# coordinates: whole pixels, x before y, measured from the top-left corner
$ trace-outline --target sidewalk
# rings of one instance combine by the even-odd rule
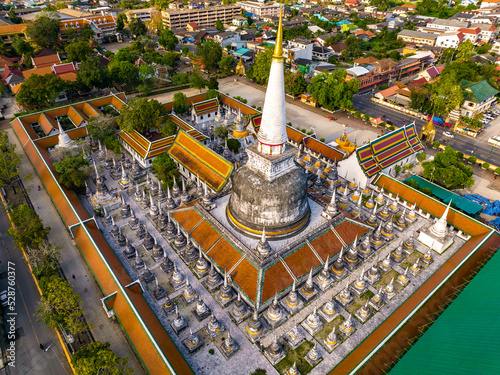
[[[22,163],[20,167],[21,177],[25,176],[29,173],[32,177],[31,181],[23,181],[26,189],[34,206],[38,205],[40,208],[36,210],[45,225],[51,228],[49,240],[61,248],[61,266],[69,282],[82,299],[82,304],[85,318],[92,327],[91,331],[96,341],[109,342],[112,350],[119,356],[129,358],[128,367],[134,369],[134,374],[146,375],[144,371],[118,323],[108,318],[102,307],[100,300],[103,296],[98,286],[75,245],[68,231],[44,188],[38,191],[36,186],[43,186],[32,165],[24,153],[22,153]],[[22,148],[12,130],[8,131],[10,142],[16,145],[16,151],[21,152]],[[75,280],[71,276],[75,274]]]

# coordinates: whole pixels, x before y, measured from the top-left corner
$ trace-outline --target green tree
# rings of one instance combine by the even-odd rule
[[[236,152],[240,149],[241,145],[240,141],[232,138],[227,140],[227,145],[230,150],[234,152]]]
[[[33,21],[28,22],[26,29],[26,35],[37,45],[42,48],[51,48],[56,45],[59,39],[60,27],[59,15],[55,12],[44,12],[37,15]]]
[[[432,161],[423,162],[422,165],[424,169],[423,176],[430,181],[434,181],[450,190],[453,189],[459,189],[472,186],[474,183],[472,168],[464,165],[462,159],[464,153],[458,152],[449,146],[446,146],[443,152],[438,152]]]
[[[8,19],[15,24],[19,24],[22,23],[22,18],[18,16],[15,12],[14,8],[13,7],[9,9],[8,15]]]
[[[136,97],[129,102],[127,106],[122,107],[122,112],[120,116],[118,116],[117,121],[122,130],[130,132],[134,130],[141,132],[154,128],[160,128],[160,125],[163,124],[168,113],[165,107],[155,99],[149,100],[146,98],[140,98]]]
[[[90,168],[86,159],[81,155],[75,157],[71,156],[70,157],[66,157],[61,161],[57,163],[54,163],[55,170],[59,173],[58,181],[68,189],[83,192],[85,191],[85,182],[89,175],[89,170]]]
[[[207,87],[210,91],[211,89],[215,90],[218,90],[219,88],[219,84],[217,78],[213,76],[211,76],[208,81],[207,86]]]
[[[187,97],[184,93],[180,92],[176,92],[178,93],[174,94],[173,101],[173,108],[175,112],[179,114],[183,114],[187,112],[189,105],[187,101]]]
[[[109,115],[100,115],[102,116],[88,118],[87,127],[88,134],[92,136],[95,140],[101,140],[108,149],[112,149],[117,153],[119,153],[121,148],[120,144],[116,136],[117,129],[117,125],[115,120]]]
[[[169,29],[165,29],[163,30],[162,30],[158,39],[158,42],[161,46],[170,51],[173,51],[178,43],[178,40],[174,33]]]
[[[34,50],[32,46],[27,42],[23,40],[18,36],[15,36],[12,42],[12,48],[13,48],[17,55],[21,56],[25,54],[32,53]]]
[[[285,76],[285,90],[290,94],[295,97],[305,92],[307,87],[307,83],[304,76],[300,71],[295,73],[287,73]]]
[[[88,24],[84,24],[80,32],[80,39],[87,42],[95,36],[95,33]]]
[[[430,92],[425,86],[420,88],[416,88],[411,91],[410,98],[410,102],[409,106],[413,109],[419,112],[424,113],[432,113],[432,104],[430,100]]]
[[[37,311],[37,321],[43,321],[48,326],[58,330],[60,326],[67,330],[72,334],[76,334],[86,329],[86,325],[83,320],[83,308],[80,306],[81,300],[80,296],[72,289],[68,282],[57,276],[52,276],[41,280],[41,284],[43,293],[40,299],[40,305]]]
[[[67,59],[72,62],[81,62],[89,58],[93,51],[93,49],[89,46],[88,42],[82,41],[79,41],[68,44],[65,49],[67,55]]]
[[[68,85],[58,76],[51,74],[47,74],[40,76],[36,74],[32,74],[29,78],[25,80],[18,93],[16,96],[16,100],[20,106],[31,108],[38,108],[49,105],[53,102],[56,98]]]
[[[83,61],[77,73],[77,81],[82,85],[88,89],[96,88],[101,89],[111,86],[112,81],[111,79],[111,75],[106,67],[102,63],[100,57],[94,56],[87,60]]]
[[[35,211],[29,208],[27,204],[21,204],[13,209],[10,214],[13,225],[8,229],[7,233],[11,236],[18,247],[24,249],[37,248],[41,246],[45,238],[49,233],[51,229],[50,227],[44,227],[43,222]]]
[[[229,74],[232,70],[233,69],[235,64],[234,60],[231,56],[227,55],[223,55],[219,62],[219,68],[227,74]]]
[[[352,99],[354,95],[359,89],[359,83],[356,78],[346,81],[346,76],[347,74],[345,70],[336,70],[330,73],[326,71],[316,76],[311,79],[311,84],[309,87],[309,91],[312,95],[313,99],[317,100],[318,104],[330,110],[338,108],[347,109],[352,109]]]
[[[127,17],[125,13],[120,13],[117,15],[116,22],[116,26],[117,32],[122,32],[125,26],[126,20],[127,22]]]
[[[183,55],[187,55],[189,52],[189,48],[187,46],[183,46],[181,50],[181,52]]]
[[[91,343],[85,347],[77,351],[73,356],[71,361],[76,375],[91,375],[98,374],[121,375],[132,375],[134,371],[127,369],[128,357],[122,358],[116,355],[110,348],[110,344],[97,341]]]
[[[204,79],[200,72],[195,71],[192,75],[190,79],[190,86],[193,88],[200,90],[200,91],[207,86],[207,82],[208,83],[206,79]]]
[[[71,27],[70,27],[66,29],[64,34],[66,37],[67,41],[72,42],[76,40],[78,35],[76,29]]]
[[[139,70],[135,65],[128,61],[114,61],[108,65],[108,69],[111,75],[111,79],[117,84],[128,84],[132,85],[139,82]]]
[[[51,243],[43,242],[39,247],[35,248],[24,248],[29,263],[33,270],[35,277],[39,280],[43,277],[49,277],[53,275],[56,275],[59,267],[60,253],[60,248],[55,245]]]
[[[153,160],[152,167],[158,178],[163,182],[163,186],[166,188],[167,186],[172,187],[173,185],[173,178],[180,175],[178,171],[175,163],[166,152],[161,154]]]
[[[163,136],[168,137],[177,133],[178,128],[176,124],[173,120],[169,119],[166,122],[161,125],[159,130]]]
[[[164,64],[173,68],[175,67],[177,62],[179,61],[181,56],[180,53],[176,52],[165,52],[165,53],[163,56],[163,64]]]
[[[341,52],[341,56],[347,61],[351,61],[358,58],[362,56],[363,52],[363,41],[354,36],[350,35],[345,41],[345,43],[347,47],[347,49]]]
[[[461,62],[469,60],[469,58],[473,56],[474,52],[474,46],[470,40],[471,39],[467,39],[464,43],[461,44],[458,48],[457,60]]]
[[[433,106],[433,113],[441,114],[442,115],[446,115],[452,110],[461,104],[463,100],[463,92],[460,86],[452,80],[443,79],[442,76],[438,83],[432,85],[432,93],[430,99]]]
[[[135,17],[130,21],[129,25],[129,29],[131,33],[134,37],[137,37],[141,35],[146,35],[147,31],[147,28],[145,24],[141,19]]]
[[[222,49],[220,45],[214,41],[210,40],[210,41],[200,44],[197,48],[197,56],[201,58],[202,62],[206,69],[213,70],[217,69],[218,64],[222,57]]]
[[[267,84],[271,66],[272,60],[273,51],[273,47],[269,45],[266,50],[259,53],[258,54],[253,65],[246,71],[246,74],[249,79],[254,80],[259,84],[263,85]]]
[[[222,24],[221,20],[217,19],[216,22],[215,26],[217,30],[217,31],[222,32],[225,30],[223,23]]]
[[[207,90],[205,98],[206,100],[215,98],[219,100],[220,102],[220,96],[218,91],[214,89],[211,89]]]
[[[16,146],[9,142],[8,135],[6,131],[0,130],[0,188],[7,186],[12,186],[12,184],[18,177],[20,173],[18,168],[22,161],[20,153],[16,153]]]

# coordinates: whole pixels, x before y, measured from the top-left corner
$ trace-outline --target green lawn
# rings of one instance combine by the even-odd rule
[[[407,256],[407,258],[400,264],[401,268],[406,269],[407,267],[411,267],[417,260],[417,259],[423,255],[420,253],[421,252],[415,251],[414,252]],[[420,263],[420,265],[423,265],[423,263]]]
[[[354,301],[350,305],[346,307],[346,309],[349,313],[354,315],[355,311],[357,311],[361,306],[365,305],[367,301],[371,299],[373,297],[374,293],[369,290],[366,291],[366,292],[359,297],[355,297]]]
[[[310,342],[306,341],[296,349],[292,351],[288,346],[287,354],[285,358],[276,365],[276,370],[281,374],[285,373],[295,362],[297,367],[297,368],[302,375],[309,373],[312,369],[312,367],[305,359],[306,354],[311,350],[314,345]]]
[[[318,332],[314,337],[319,342],[323,342],[323,341],[331,332],[333,328],[333,327],[337,327],[345,320],[343,316],[342,315],[338,315],[335,319],[330,322],[326,322],[323,329]],[[339,332],[337,328],[336,333],[338,337]]]

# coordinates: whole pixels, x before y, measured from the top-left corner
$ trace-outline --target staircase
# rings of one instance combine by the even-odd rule
[[[454,120],[452,121],[457,122],[461,119],[461,113],[460,109],[455,108],[450,112],[448,116],[450,120]]]

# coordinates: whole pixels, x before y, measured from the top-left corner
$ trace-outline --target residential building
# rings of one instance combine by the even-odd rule
[[[472,118],[477,114],[488,110],[496,99],[495,97],[499,92],[499,91],[490,86],[485,80],[478,83],[471,82],[471,81],[464,80],[459,83],[463,90],[464,100],[461,109],[462,116],[466,116]]]
[[[4,44],[7,50],[10,51],[11,49],[13,39],[17,36],[22,37],[20,38],[25,39],[26,24],[16,24],[12,25],[6,25],[0,26],[0,37]]]
[[[500,0],[484,0],[481,2],[480,9],[492,7],[499,6],[500,4]]]
[[[328,61],[329,58],[333,56],[333,51],[331,48],[320,46],[313,46],[312,55],[312,56],[314,60],[323,61]]]
[[[104,36],[116,35],[116,17],[112,15],[106,15],[104,16],[93,16],[84,18],[68,19],[60,21],[60,31],[62,40],[66,40],[65,33],[67,29],[72,28],[76,30],[77,34],[79,34],[83,28],[88,26],[95,32],[94,39],[100,42]]]
[[[439,31],[457,31],[461,28],[466,28],[469,26],[469,22],[449,19],[441,19],[437,18],[427,23],[426,28],[431,29]]]
[[[266,16],[268,17],[279,16],[280,4],[272,2],[266,3],[254,1],[241,1],[236,3],[237,6],[239,6],[246,11],[260,18]]]
[[[129,22],[134,18],[140,19],[140,20],[144,22],[148,22],[151,21],[153,15],[159,11],[154,7],[151,7],[149,8],[141,9],[137,9],[127,10],[125,14],[126,14]]]
[[[471,28],[473,27],[470,28],[465,28],[459,29],[459,33],[460,31],[464,36],[464,41],[469,40],[474,44],[476,44],[479,40],[479,36],[482,30],[478,27]]]
[[[56,51],[56,53],[48,55],[36,57],[31,58],[33,67],[35,68],[39,68],[49,66],[51,66],[55,64],[60,64],[61,62],[59,54]]]
[[[403,30],[399,32],[397,38],[402,40],[405,42],[414,44],[418,46],[426,45],[430,46],[434,46],[436,41],[437,35],[435,34],[411,30]]]
[[[495,25],[483,24],[477,24],[477,27],[481,29],[481,31],[479,35],[479,40],[483,43],[489,43],[490,41],[495,39],[498,34],[498,31],[496,26]]]
[[[243,27],[248,25],[248,21],[246,17],[240,16],[235,16],[232,21],[232,24],[235,26]]]
[[[493,44],[491,49],[490,52],[496,52],[494,53],[499,54],[500,52],[500,41],[495,41]]]
[[[443,67],[439,67],[433,66],[423,71],[420,74],[419,72],[418,78],[425,78],[427,82],[431,81],[432,80],[440,75],[440,71],[444,68]]]
[[[12,91],[14,87],[18,85],[24,81],[23,73],[17,68],[12,68],[8,66],[6,66],[4,70],[0,75],[0,79],[4,85],[8,86]]]
[[[435,46],[437,47],[457,49],[461,43],[465,40],[464,34],[458,31],[449,31],[437,36]]]
[[[243,44],[247,44],[244,41],[242,44],[240,34],[229,31],[224,31],[226,32],[221,32],[216,34],[208,35],[204,38],[207,39],[213,39],[216,43],[220,44],[222,48],[224,48],[228,45],[236,47],[236,49],[243,47]]]
[[[313,56],[313,43],[308,41],[306,38],[299,37],[292,40],[288,41],[288,45],[283,48],[283,54],[288,64],[299,58],[308,60],[312,60]]]
[[[179,28],[184,28],[188,23],[193,22],[197,23],[202,28],[215,26],[216,20],[220,20],[224,24],[229,24],[232,22],[233,18],[241,14],[241,7],[238,5],[228,5],[226,6],[217,6],[200,9],[195,9],[169,10],[162,11],[163,22],[165,27],[172,29]]]

